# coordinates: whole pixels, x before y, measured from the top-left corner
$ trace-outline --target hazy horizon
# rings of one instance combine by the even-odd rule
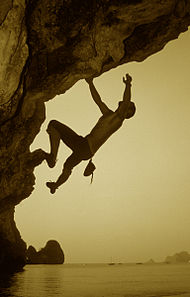
[[[190,148],[190,102],[189,97],[190,85],[189,80],[190,58],[189,52],[190,42],[190,31],[180,35],[178,40],[170,41],[162,51],[147,58],[144,62],[125,64],[102,75],[93,81],[103,100],[110,108],[116,109],[118,102],[123,97],[124,85],[121,78],[128,72],[133,76],[132,97],[136,105],[137,111],[133,118],[124,122],[123,126],[106,142],[93,158],[96,167],[93,184],[90,186],[90,178],[83,177],[83,172],[87,162],[82,163],[74,169],[70,179],[52,196],[45,184],[49,180],[55,181],[60,173],[65,160],[71,152],[65,145],[61,144],[56,168],[50,169],[44,162],[35,169],[36,182],[35,189],[30,197],[19,204],[16,208],[16,223],[22,237],[28,245],[32,245],[37,249],[43,248],[48,240],[54,239],[59,242],[65,253],[66,263],[110,262],[111,258],[115,262],[145,262],[152,258],[157,262],[164,261],[165,257],[181,251],[190,251],[189,221],[190,205],[189,201],[190,187],[189,179],[190,173],[190,160],[189,156]],[[45,131],[48,123],[52,119],[56,119],[71,127],[79,134],[84,135],[88,134],[91,129],[101,115],[91,96],[85,81],[81,80],[63,95],[58,96],[46,104],[46,119],[39,133],[31,147],[31,151],[40,148],[49,151],[48,135]]]

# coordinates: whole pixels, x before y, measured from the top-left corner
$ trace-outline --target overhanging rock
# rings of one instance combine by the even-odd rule
[[[44,102],[51,99],[56,95],[63,93],[79,80],[91,76],[97,76],[121,64],[133,61],[142,61],[147,57],[161,50],[169,41],[178,37],[180,33],[186,31],[190,23],[190,0],[67,0],[1,0],[0,5],[0,136],[0,185],[1,189],[0,196],[0,234],[3,241],[12,247],[17,246],[22,242],[14,223],[14,206],[31,194],[35,181],[33,173],[34,168],[44,160],[44,153],[40,150],[30,154],[29,147],[39,130],[41,125],[45,118]],[[0,263],[10,257],[3,248],[0,252]],[[22,257],[19,252],[18,258],[21,264],[25,256],[23,247]]]

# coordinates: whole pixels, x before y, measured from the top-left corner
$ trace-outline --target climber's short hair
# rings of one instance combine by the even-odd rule
[[[130,102],[129,109],[127,113],[126,119],[128,119],[134,116],[134,115],[136,111],[136,107],[134,103],[135,102]]]

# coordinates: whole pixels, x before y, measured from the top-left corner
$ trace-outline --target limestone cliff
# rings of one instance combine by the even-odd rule
[[[41,249],[37,252],[35,248],[33,246],[29,246],[27,250],[27,263],[30,264],[63,264],[64,262],[64,254],[62,249],[61,248],[59,243],[55,240],[49,240],[46,244],[44,248]]]
[[[152,54],[162,49],[168,41],[178,37],[180,33],[186,31],[190,22],[190,0],[71,0],[0,0],[0,7],[0,189],[0,235],[13,246],[22,242],[13,220],[14,206],[30,195],[34,187],[35,179],[33,172],[34,168],[41,163],[44,158],[44,153],[40,150],[30,154],[29,147],[39,130],[45,116],[44,102],[59,94],[63,93],[80,79],[91,76],[98,76],[102,73],[121,64],[133,61],[141,61]],[[11,256],[4,249],[0,255],[0,267],[3,260]],[[23,260],[25,256],[23,251]]]

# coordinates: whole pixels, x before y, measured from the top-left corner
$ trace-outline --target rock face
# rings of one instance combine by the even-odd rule
[[[79,80],[91,76],[97,76],[121,64],[133,61],[142,61],[147,57],[163,48],[167,42],[178,37],[180,33],[186,31],[190,22],[190,0],[88,0],[0,0],[0,38],[1,42],[0,51],[0,190],[0,232],[2,237],[13,245],[21,241],[15,226],[12,213],[15,205],[30,195],[34,188],[35,178],[33,173],[35,166],[39,165],[44,159],[44,153],[40,150],[30,153],[29,148],[39,130],[41,125],[45,118],[44,102],[51,99],[56,95],[63,93]],[[25,257],[23,252],[23,262]]]
[[[25,263],[25,259],[23,255],[25,255],[26,245],[23,240],[22,240],[14,222],[14,207],[11,208],[13,209],[10,209],[4,212],[2,216],[0,216],[0,226],[3,227],[6,232],[7,236],[6,237],[4,236],[5,232],[0,232],[0,273],[3,272],[3,274],[10,272],[14,272],[16,270],[20,270],[23,266]]]
[[[171,264],[184,263],[188,263],[190,260],[190,254],[188,252],[184,251],[183,252],[177,253],[172,256],[167,256],[165,260],[165,263]]]
[[[29,246],[28,250],[27,251],[27,263],[30,264],[63,264],[64,262],[64,254],[58,242],[54,240],[51,240],[47,242],[46,246],[39,251],[37,252],[33,246]]]

